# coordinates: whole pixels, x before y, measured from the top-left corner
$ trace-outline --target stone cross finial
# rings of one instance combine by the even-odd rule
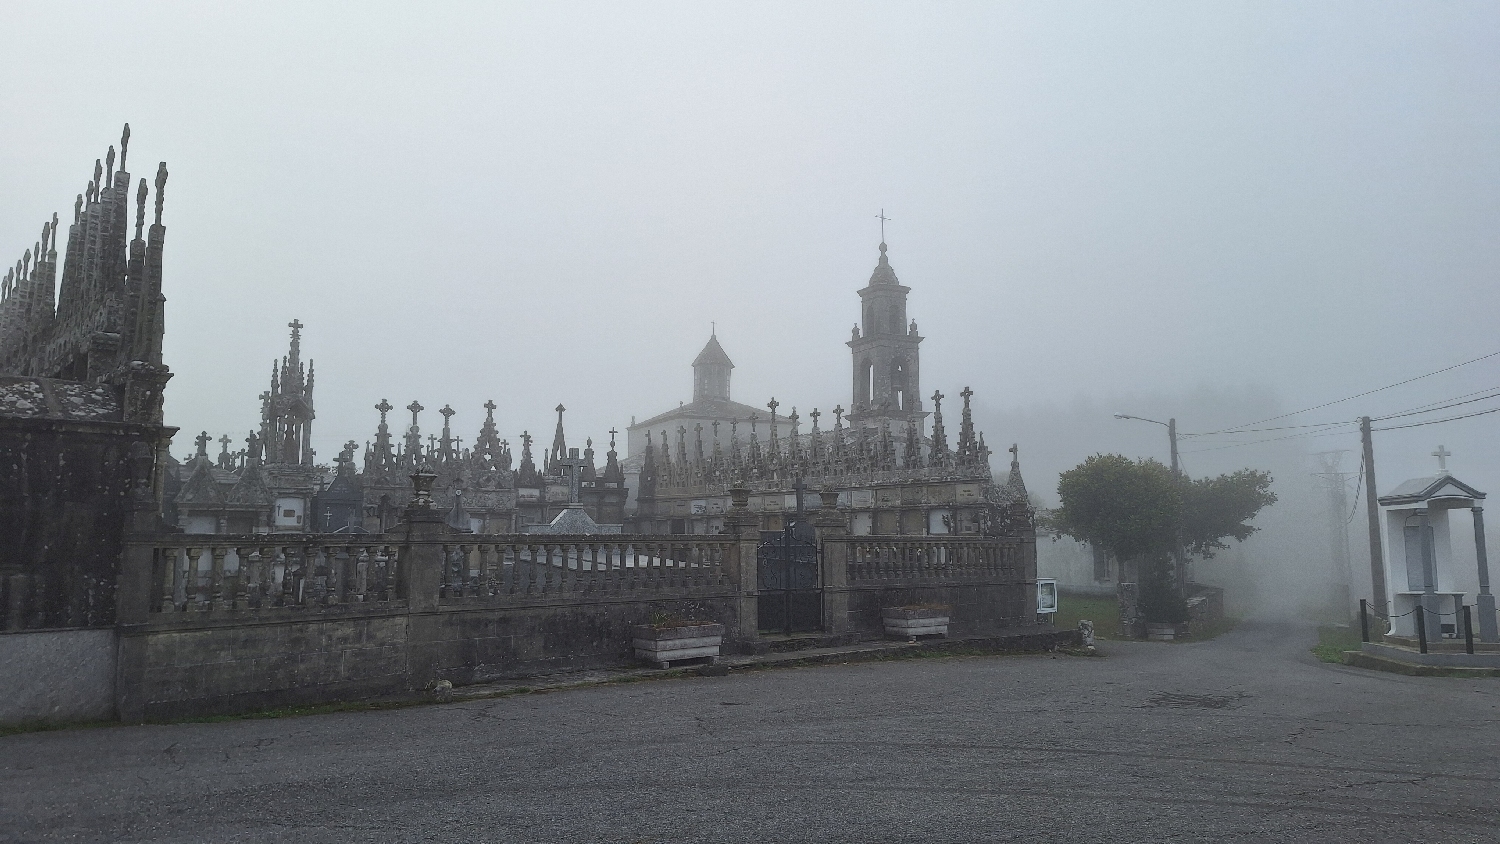
[[[486,409],[488,418],[493,418],[493,412],[497,409],[497,405],[491,400],[487,400],[483,407]]]
[[[960,394],[966,401],[972,397],[973,393],[972,389],[966,386]]]
[[[718,419],[714,419],[711,423],[711,427],[715,441],[717,441],[719,436],[720,421]]]
[[[1018,463],[1018,444],[1013,443],[1013,444],[1008,450],[1011,454],[1013,463]]]
[[[229,435],[225,434],[219,440],[222,446],[222,451],[227,452],[229,445],[233,442]]]
[[[820,411],[815,407],[809,414],[809,416],[812,420],[812,424],[813,424],[815,428],[818,424],[818,418],[822,415]]]
[[[613,426],[608,432],[611,438],[610,441],[610,446],[611,450],[614,450],[616,446],[616,436],[618,432]]]
[[[935,390],[935,391],[932,397],[935,407],[940,407],[941,400],[946,397],[940,392]]]
[[[451,417],[457,413],[451,407],[451,405],[446,404],[439,412],[445,418],[445,427],[447,426]]]
[[[1443,475],[1449,474],[1446,465],[1446,458],[1453,456],[1452,452],[1447,451],[1444,445],[1439,445],[1438,449],[1430,454],[1438,458],[1439,464],[1439,473]]]
[[[208,444],[212,439],[204,430],[195,440],[197,447],[197,451],[196,456],[201,457],[206,457],[206,449]]]
[[[412,428],[416,430],[418,422],[418,413],[426,409],[417,401],[415,400],[405,408],[412,413]]]
[[[883,207],[877,217],[880,221],[881,239],[881,243],[884,244],[885,240],[885,235],[884,231],[885,227],[885,223],[891,220],[891,218],[885,217]]]
[[[842,415],[843,415],[845,411],[840,404],[835,407],[833,411],[836,417],[836,423],[841,424]]]
[[[775,418],[776,411],[780,404],[774,397],[767,403],[767,406],[771,411],[773,419]]]
[[[384,424],[386,420],[387,413],[394,408],[389,404],[387,400],[383,398],[380,403],[375,406],[375,409],[381,414],[381,423]]]

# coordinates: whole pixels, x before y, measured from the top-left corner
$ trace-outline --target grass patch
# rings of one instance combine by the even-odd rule
[[[1321,661],[1327,663],[1341,663],[1343,651],[1359,650],[1362,645],[1359,632],[1353,626],[1343,626],[1323,625],[1318,628],[1319,643],[1310,650]]]
[[[1087,619],[1093,621],[1096,639],[1111,641],[1121,640],[1119,633],[1119,613],[1117,600],[1113,597],[1098,597],[1070,594],[1059,594],[1059,606],[1053,622],[1058,629],[1076,629],[1080,620]],[[1187,638],[1173,640],[1172,644],[1179,644],[1206,641],[1227,633],[1237,625],[1239,618],[1226,617],[1216,623],[1208,624],[1195,621],[1190,624],[1190,633]]]
[[[1058,610],[1054,615],[1054,624],[1060,630],[1077,630],[1079,620],[1087,619],[1093,621],[1096,639],[1109,640],[1118,640],[1119,622],[1118,602],[1112,597],[1094,597],[1063,593],[1058,596]]]

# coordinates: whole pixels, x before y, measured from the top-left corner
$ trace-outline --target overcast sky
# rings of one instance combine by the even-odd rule
[[[1500,350],[1500,236],[1500,5],[1492,3],[552,4],[377,8],[372,4],[21,4],[0,8],[8,38],[1,54],[0,243],[17,259],[54,210],[64,217],[124,121],[132,124],[131,169],[140,177],[166,159],[168,423],[184,428],[173,449],[184,456],[197,430],[246,436],[293,317],[307,324],[303,350],[317,361],[318,459],[373,435],[376,401],[423,402],[426,432],[446,402],[470,442],[490,397],[512,442],[523,428],[547,440],[560,401],[576,444],[691,399],[690,364],[716,320],[740,401],[825,409],[850,400],[848,332],[877,254],[879,209],[887,211],[890,255],[923,333],[922,392],[973,387],[992,448],[1020,439],[1031,487],[1049,493],[1058,472],[1095,450],[1166,456],[1160,428],[1108,419],[1111,410],[1180,421],[1188,433],[1261,418],[1223,420],[1224,407],[1295,411]],[[1382,489],[1433,467],[1428,450],[1448,444],[1456,471],[1490,490],[1500,485],[1499,414],[1380,436]],[[1398,410],[1500,384],[1500,357],[1281,423],[1295,425]],[[1203,453],[1203,471],[1254,462],[1254,448]],[[1358,447],[1348,435],[1305,441],[1308,448]],[[1099,422],[1050,435],[1056,417]]]

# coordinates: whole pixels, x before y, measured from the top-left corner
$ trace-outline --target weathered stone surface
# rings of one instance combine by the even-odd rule
[[[59,722],[110,719],[114,714],[116,632],[107,630],[48,630],[0,634],[0,699],[0,723]]]

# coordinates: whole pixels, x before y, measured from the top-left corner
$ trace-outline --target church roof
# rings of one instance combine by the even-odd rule
[[[899,281],[887,258],[887,246],[883,241],[879,246],[880,256],[870,279],[870,285],[885,284],[898,285]]]
[[[526,528],[527,533],[578,535],[614,534],[621,532],[621,525],[601,525],[595,522],[581,505],[574,504],[568,506],[547,525],[531,525]]]
[[[691,365],[695,367],[702,365],[721,365],[733,368],[733,364],[719,343],[715,335],[711,335],[708,341]]]
[[[687,417],[705,419],[718,419],[726,423],[732,419],[746,420],[753,414],[767,419],[767,411],[763,408],[758,409],[732,400],[714,399],[706,399],[685,404],[639,423],[630,426],[631,430],[652,426],[671,419]]]
[[[1381,506],[1394,506],[1406,504],[1415,504],[1437,498],[1465,498],[1475,500],[1483,500],[1487,495],[1447,474],[1441,474],[1433,476],[1406,480],[1390,493],[1377,499]]]

